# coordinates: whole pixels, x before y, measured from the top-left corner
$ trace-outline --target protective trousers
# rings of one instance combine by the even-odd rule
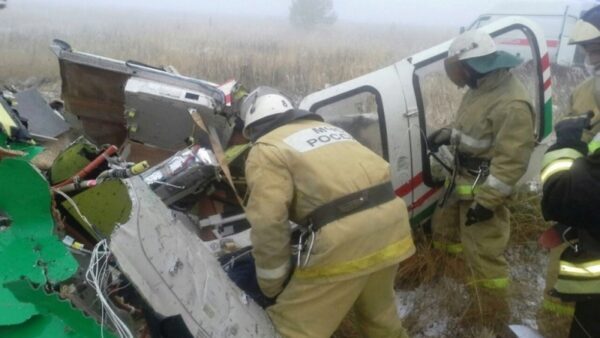
[[[271,306],[267,310],[279,334],[285,337],[295,337],[326,338],[332,335],[349,311],[353,308],[361,331],[366,337],[408,337],[397,314],[393,286],[398,266],[395,264],[370,274],[334,283],[316,283],[304,280],[299,280],[293,277],[290,282],[279,296],[275,305]]]
[[[472,270],[472,282],[478,286],[494,289],[500,289],[508,287],[508,267],[507,262],[503,254],[509,239],[510,230],[509,211],[505,206],[501,205],[494,209],[494,216],[489,220],[473,224],[469,227],[465,226],[467,212],[473,201],[465,200],[448,201],[443,207],[438,207],[434,213],[432,220],[434,247],[455,254],[463,252],[467,262]]]
[[[560,256],[568,244],[565,243],[550,250],[545,282],[544,295],[541,308],[538,312],[537,321],[539,330],[541,334],[548,338],[559,338],[568,336],[569,327],[573,317],[574,308],[573,303],[562,302],[560,298],[552,296],[549,292],[553,289],[558,277]]]
[[[577,338],[600,337],[600,323],[598,320],[598,298],[585,301],[579,301],[575,303],[575,310],[573,320],[569,334],[569,338]]]

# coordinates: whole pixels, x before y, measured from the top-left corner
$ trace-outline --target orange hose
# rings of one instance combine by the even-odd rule
[[[115,145],[111,145],[105,150],[97,157],[76,174],[70,178],[57,184],[52,187],[54,188],[58,188],[73,182],[84,178],[88,175],[107,159],[108,157],[114,155],[118,149]]]

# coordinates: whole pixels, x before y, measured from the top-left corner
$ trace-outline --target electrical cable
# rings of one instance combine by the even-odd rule
[[[85,275],[86,282],[96,291],[96,295],[101,304],[101,337],[104,338],[104,323],[109,320],[120,338],[132,338],[134,337],[129,328],[121,319],[112,307],[106,294],[106,289],[110,274],[110,269],[109,261],[111,254],[109,250],[107,240],[104,239],[97,243],[93,250],[89,265]]]

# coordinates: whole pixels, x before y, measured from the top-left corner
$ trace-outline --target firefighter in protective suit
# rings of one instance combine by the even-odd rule
[[[323,122],[319,115],[296,109],[287,97],[277,90],[260,86],[244,100],[241,111],[245,119],[243,133],[253,144],[246,163],[246,175],[249,192],[246,213],[251,225],[251,237],[257,277],[260,288],[268,297],[277,297],[275,304],[266,309],[279,333],[285,337],[330,337],[350,309],[354,308],[360,328],[368,337],[406,337],[394,303],[393,283],[399,263],[415,252],[408,221],[407,209],[403,201],[395,196],[391,185],[389,165],[380,157],[359,143],[343,130]],[[289,220],[299,225],[300,235],[294,237]]]
[[[544,160],[544,166],[548,167],[554,155],[570,153],[576,157],[594,153],[600,146],[600,137],[596,136],[600,130],[600,96],[600,6],[596,6],[585,13],[575,25],[569,43],[581,46],[586,54],[586,64],[591,68],[593,75],[578,86],[571,95],[570,113],[566,122],[559,122],[556,127],[558,133],[573,124],[572,118],[583,116],[584,120],[591,116],[590,124],[585,128],[581,128],[575,133],[581,137],[576,145],[580,149],[575,153],[566,149],[572,148],[575,140],[569,144],[564,141],[564,135],[551,150],[560,147],[565,149],[560,151],[548,151]],[[543,234],[540,242],[550,249],[549,261],[541,313],[539,319],[540,330],[550,337],[566,336],[563,331],[566,327],[565,322],[578,323],[571,320],[574,312],[574,308],[568,297],[557,297],[554,287],[558,281],[560,270],[560,256],[571,246],[560,240],[550,240],[554,238],[561,239],[563,233],[569,225],[563,224],[558,224]],[[544,184],[544,190],[545,200],[563,195],[551,184]],[[549,210],[545,210],[544,215],[551,219],[556,219],[548,215]],[[564,158],[559,157],[554,160],[568,160],[574,157]],[[566,204],[574,201],[565,200]],[[543,177],[548,181],[550,177]],[[564,175],[563,179],[569,175]],[[546,203],[546,208],[550,204]]]
[[[556,125],[557,142],[548,149],[544,157],[541,175],[543,187],[542,210],[545,219],[559,222],[554,227],[566,245],[559,256],[557,274],[549,293],[553,296],[569,302],[575,302],[575,309],[569,335],[570,338],[589,337],[600,337],[600,321],[598,321],[598,312],[600,301],[600,214],[597,209],[600,204],[600,147],[588,153],[588,145],[582,139],[582,135],[591,129],[591,114],[582,117],[565,119]]]
[[[509,284],[507,263],[503,255],[509,238],[509,212],[505,205],[517,182],[525,174],[534,145],[534,117],[531,103],[525,87],[509,70],[519,64],[521,60],[510,54],[498,50],[492,38],[484,32],[475,30],[463,33],[451,43],[445,65],[448,78],[460,87],[469,87],[461,102],[452,125],[433,132],[428,138],[429,149],[434,152],[444,145],[449,146],[454,156],[452,171],[445,180],[445,193],[432,218],[433,243],[435,248],[454,254],[463,253],[472,273],[470,285],[478,286],[501,301],[504,291]]]

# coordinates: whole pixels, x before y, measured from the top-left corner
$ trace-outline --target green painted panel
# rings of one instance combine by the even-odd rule
[[[38,314],[20,325],[0,326],[0,337],[47,337],[51,338],[74,337],[97,337],[101,336],[101,328],[94,320],[88,317],[84,316],[82,312],[72,307],[69,301],[60,299],[55,293],[51,294],[45,293],[41,287],[37,289],[33,288],[25,281],[20,281],[7,284],[6,286],[18,300],[25,304],[34,306]],[[114,337],[106,328],[104,331],[104,337]]]
[[[46,280],[44,273],[44,269],[38,265],[39,256],[35,247],[39,240],[30,241],[26,238],[21,238],[8,233],[10,231],[5,231],[0,237],[0,266],[2,266],[0,273],[0,282],[16,280],[23,276],[35,283],[44,283]],[[10,227],[18,226],[18,224],[14,224]]]
[[[544,124],[543,129],[541,133],[544,137],[548,136],[552,131],[553,127],[553,111],[552,98],[549,98],[544,105]]]
[[[91,162],[84,154],[89,153],[96,154],[100,152],[96,147],[84,138],[80,137],[59,154],[53,163],[49,173],[50,180],[53,185],[70,178]]]
[[[33,304],[22,303],[14,296],[12,292],[5,288],[0,287],[0,307],[1,311],[0,322],[0,327],[7,325],[14,325],[22,323],[26,321],[38,313],[38,312]]]
[[[0,336],[10,338],[24,338],[28,337],[35,338],[58,338],[85,337],[75,335],[75,333],[71,331],[65,331],[69,329],[61,322],[59,318],[52,316],[43,316],[39,315],[32,318],[26,322],[19,325],[7,326],[0,326]],[[94,336],[99,338],[99,335]]]
[[[38,170],[29,163],[20,159],[9,158],[0,160],[0,209],[11,218],[12,222],[8,227],[0,231],[0,302],[2,306],[0,310],[0,325],[22,322],[26,325],[38,311],[27,302],[22,302],[15,294],[8,291],[4,286],[8,283],[26,279],[37,284],[54,283],[66,280],[76,272],[78,265],[68,250],[53,233],[54,223],[51,213],[51,205],[50,190],[47,182]],[[0,337],[7,337],[12,335],[1,334],[6,327],[0,327]],[[28,335],[19,335],[24,337]]]
[[[413,225],[411,226],[416,226],[420,224],[424,221],[431,217],[433,214],[437,205],[437,202],[429,206],[419,213],[411,218],[409,222]]]
[[[130,216],[132,206],[127,188],[121,180],[110,180],[102,183],[97,186],[86,190],[73,197],[74,202],[76,203],[81,212],[96,228],[102,236],[107,237],[110,235],[116,224],[123,224],[127,222]],[[68,201],[64,201],[62,204],[71,215],[93,236],[98,239],[94,230],[81,220],[79,215]]]
[[[0,162],[0,186],[2,190],[0,197],[0,209],[7,213],[12,220],[12,225],[0,233],[0,267],[0,281],[5,281],[23,276],[34,282],[45,282],[47,278],[51,283],[64,280],[75,274],[78,264],[58,238],[53,235],[54,223],[51,213],[51,203],[49,186],[47,182],[38,170],[29,163],[18,159],[5,159]]]
[[[39,154],[44,151],[43,147],[32,144],[17,142],[8,142],[8,138],[4,133],[0,131],[0,147],[7,149],[13,150],[22,151],[26,153],[26,155],[19,158],[29,161]]]

